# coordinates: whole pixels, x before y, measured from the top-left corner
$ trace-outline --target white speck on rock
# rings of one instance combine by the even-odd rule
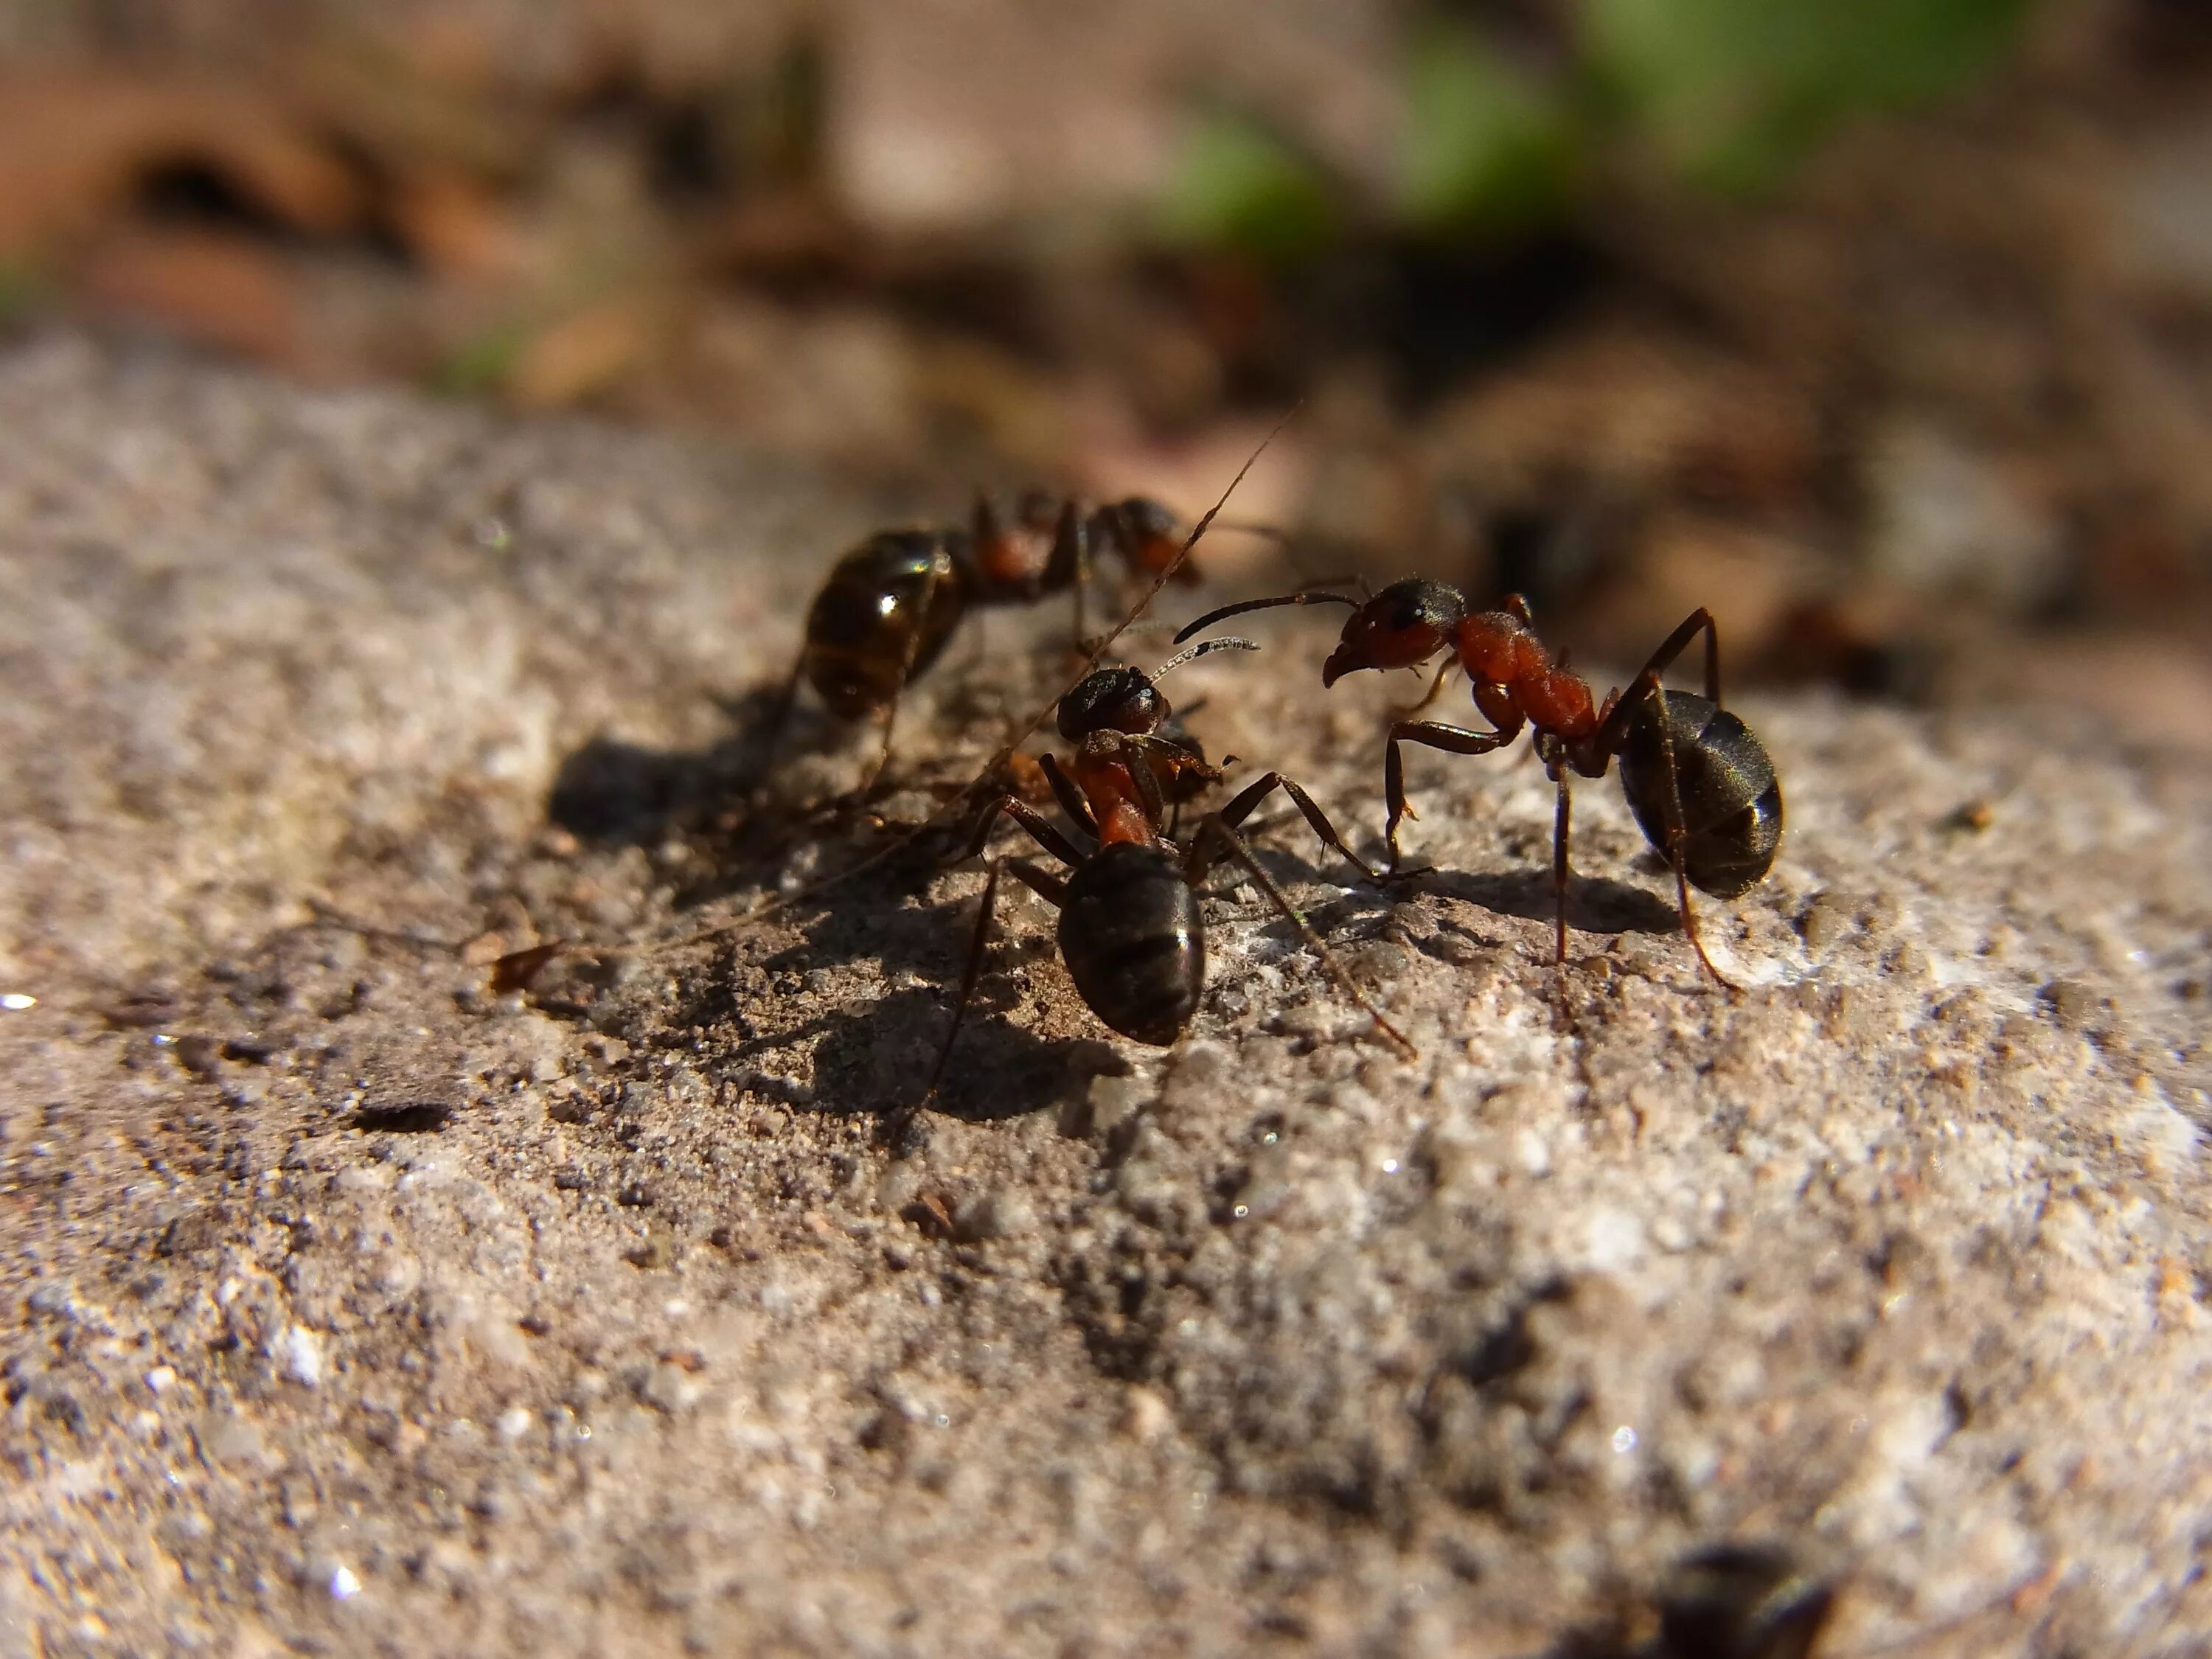
[[[1598,1271],[1617,1272],[1638,1264],[1647,1252],[1647,1236],[1642,1218],[1632,1212],[1612,1206],[1595,1209],[1586,1220],[1583,1237],[1585,1265]]]
[[[1542,1135],[1533,1127],[1523,1127],[1514,1139],[1514,1150],[1516,1157],[1524,1170],[1534,1176],[1547,1174],[1552,1163],[1550,1150]]]
[[[286,1329],[282,1349],[285,1375],[307,1388],[316,1388],[323,1382],[325,1363],[320,1337],[309,1328],[294,1324]]]

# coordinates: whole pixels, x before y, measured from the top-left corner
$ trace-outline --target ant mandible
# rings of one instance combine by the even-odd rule
[[[1204,819],[1188,848],[1176,846],[1164,828],[1170,800],[1189,793],[1188,785],[1218,782],[1221,773],[1179,740],[1162,733],[1173,712],[1155,682],[1210,648],[1256,649],[1249,641],[1218,638],[1184,651],[1149,675],[1130,667],[1095,671],[1061,698],[1057,727],[1076,749],[1065,767],[1048,753],[1042,768],[1077,835],[1073,838],[1019,797],[1003,793],[986,804],[957,863],[982,853],[1000,817],[1009,817],[1072,873],[1063,878],[1021,856],[992,860],[950,1030],[921,1104],[935,1095],[971,1000],[988,945],[1001,875],[1008,872],[1059,909],[1058,942],[1062,960],[1087,1007],[1120,1036],[1154,1047],[1173,1044],[1190,1021],[1204,989],[1206,956],[1198,885],[1224,857],[1241,863],[1380,1032],[1409,1056],[1417,1052],[1350,979],[1310,925],[1255,858],[1237,828],[1277,789],[1287,794],[1321,840],[1373,881],[1382,878],[1350,849],[1321,809],[1297,783],[1269,771]]]
[[[1526,599],[1510,594],[1496,611],[1479,611],[1459,588],[1415,577],[1395,583],[1366,599],[1312,590],[1224,606],[1197,619],[1176,635],[1178,643],[1231,617],[1283,605],[1344,604],[1354,610],[1322,672],[1324,687],[1359,669],[1418,668],[1449,653],[1419,710],[1435,697],[1455,662],[1470,678],[1474,704],[1494,728],[1487,732],[1401,716],[1389,726],[1385,757],[1386,838],[1393,872],[1399,863],[1399,823],[1413,814],[1405,797],[1401,744],[1410,742],[1461,754],[1480,755],[1505,747],[1529,727],[1534,748],[1557,787],[1554,835],[1555,963],[1565,970],[1571,773],[1597,779],[1619,760],[1624,794],[1649,843],[1664,855],[1674,875],[1680,924],[1706,972],[1724,988],[1736,988],[1713,964],[1698,933],[1689,886],[1721,899],[1736,897],[1765,877],[1784,830],[1782,791],[1765,750],[1747,726],[1721,705],[1717,630],[1709,611],[1699,607],[1657,647],[1625,693],[1612,692],[1597,706],[1588,684],[1538,640]],[[1664,690],[1661,677],[1702,632],[1705,641],[1704,696]]]
[[[1075,640],[1082,640],[1092,549],[1112,549],[1132,576],[1173,575],[1187,584],[1200,579],[1185,560],[1175,515],[1154,500],[1136,496],[1099,507],[1086,516],[1072,497],[1054,509],[1051,496],[1033,490],[1022,497],[1011,520],[979,492],[969,529],[893,529],[872,535],[837,561],[809,607],[801,648],[769,722],[768,757],[772,761],[803,679],[839,720],[883,719],[878,753],[859,792],[864,796],[888,763],[897,702],[905,688],[938,659],[960,622],[975,606],[1036,604],[1050,592],[1073,591]]]

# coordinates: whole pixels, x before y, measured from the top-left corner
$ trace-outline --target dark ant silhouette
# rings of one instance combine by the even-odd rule
[[[1166,673],[1212,648],[1256,649],[1249,641],[1218,638],[1186,650],[1149,675],[1131,667],[1095,670],[1057,704],[1059,731],[1076,748],[1065,766],[1048,753],[1041,763],[1054,796],[1076,831],[1073,839],[1018,795],[1000,794],[985,805],[957,862],[982,854],[1001,816],[1011,819],[1072,872],[1063,878],[1021,856],[991,860],[950,1032],[919,1109],[935,1095],[972,999],[989,939],[1001,875],[1009,872],[1060,910],[1058,940],[1062,960],[1087,1007],[1117,1034],[1150,1046],[1172,1045],[1188,1024],[1204,989],[1205,931],[1196,890],[1224,857],[1241,864],[1382,1033],[1409,1056],[1417,1051],[1353,983],[1310,925],[1254,856],[1237,827],[1278,789],[1288,796],[1322,841],[1373,882],[1383,878],[1349,848],[1319,806],[1295,781],[1270,770],[1204,820],[1188,848],[1177,846],[1164,829],[1170,802],[1220,780],[1221,773],[1183,740],[1163,734],[1173,711],[1155,683]]]
[[[1516,593],[1494,611],[1478,611],[1457,587],[1413,577],[1364,598],[1310,590],[1220,607],[1190,623],[1176,636],[1177,644],[1229,617],[1277,605],[1336,603],[1354,610],[1323,670],[1324,686],[1357,670],[1421,666],[1449,653],[1424,698],[1389,726],[1385,758],[1386,837],[1392,871],[1399,866],[1399,823],[1412,813],[1404,790],[1401,744],[1410,742],[1461,754],[1482,755],[1507,746],[1529,727],[1534,748],[1558,789],[1554,832],[1555,964],[1565,969],[1571,774],[1601,778],[1618,759],[1625,797],[1648,841],[1674,872],[1680,923],[1703,967],[1724,988],[1736,988],[1711,963],[1698,933],[1688,887],[1723,899],[1736,897],[1764,878],[1772,864],[1783,830],[1783,796],[1771,762],[1758,738],[1721,703],[1717,631],[1709,611],[1698,608],[1659,646],[1627,689],[1595,705],[1589,684],[1537,639],[1527,601]],[[1494,727],[1487,732],[1412,717],[1435,699],[1455,663],[1471,679],[1474,705]],[[1705,637],[1705,695],[1665,690],[1661,677],[1701,632]]]
[[[804,680],[834,716],[848,722],[878,715],[883,722],[878,757],[857,793],[865,797],[888,763],[897,703],[906,687],[936,661],[963,618],[976,607],[1037,604],[1052,593],[1073,594],[1073,640],[1081,646],[1094,552],[1114,551],[1130,577],[1198,581],[1173,513],[1154,500],[1135,496],[1097,507],[1086,515],[1077,501],[1030,490],[1021,497],[1011,519],[979,492],[969,527],[879,531],[837,561],[809,607],[801,649],[770,716],[763,770],[771,763]],[[1253,533],[1275,534],[1261,526],[1236,526]]]

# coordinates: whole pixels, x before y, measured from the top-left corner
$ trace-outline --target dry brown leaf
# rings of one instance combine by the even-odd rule
[[[207,231],[128,229],[103,239],[78,265],[79,292],[96,308],[142,320],[191,339],[291,368],[305,368],[306,342],[292,275],[282,254],[246,236]]]
[[[629,291],[612,295],[571,313],[535,337],[518,354],[505,378],[504,387],[511,400],[523,408],[544,409],[570,404],[611,385],[647,357],[663,324],[665,302],[659,295]]]
[[[188,164],[210,167],[244,198],[289,226],[313,234],[337,234],[360,222],[365,197],[357,177],[307,132],[282,102],[246,88],[156,76],[87,71],[0,76],[0,256],[32,254],[88,229],[124,204],[138,182],[162,167]]]
[[[514,278],[521,273],[528,252],[514,219],[492,192],[476,179],[453,170],[427,170],[402,180],[394,190],[389,210],[396,232],[427,267],[441,275],[466,280]]]

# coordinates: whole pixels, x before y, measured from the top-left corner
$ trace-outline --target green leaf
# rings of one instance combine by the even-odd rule
[[[1589,69],[1613,106],[1645,133],[1672,163],[1707,184],[1737,191],[1764,189],[1854,110],[1916,102],[1955,89],[1986,68],[2013,40],[2033,0],[1583,0],[1583,46]]]
[[[1259,121],[1233,112],[1216,109],[1201,115],[1194,125],[1161,206],[1161,228],[1172,240],[1235,248],[1273,261],[1292,260],[1317,252],[1336,236],[1341,220],[1334,192],[1318,165]]]
[[[1439,24],[1417,35],[1407,69],[1408,137],[1401,163],[1399,207],[1403,218],[1418,226],[1505,233],[1547,222],[1564,210],[1574,184],[1577,135],[1559,100],[1517,74],[1480,40],[1459,29]]]

